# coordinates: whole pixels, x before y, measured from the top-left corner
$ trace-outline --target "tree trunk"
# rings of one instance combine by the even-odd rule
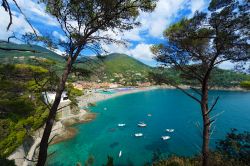
[[[210,120],[208,112],[208,81],[205,80],[202,87],[202,92],[201,107],[203,119],[203,136],[202,153],[202,165],[205,166],[209,166],[209,162],[208,164],[209,158],[209,146],[210,128]]]
[[[56,93],[55,99],[53,105],[52,105],[47,119],[46,124],[43,135],[41,140],[39,154],[38,159],[37,166],[44,166],[47,158],[47,153],[48,143],[50,135],[56,115],[59,104],[60,104],[61,96],[65,88],[65,84],[70,73],[72,66],[72,60],[69,56],[67,63],[67,65],[65,69],[59,84],[57,88]]]

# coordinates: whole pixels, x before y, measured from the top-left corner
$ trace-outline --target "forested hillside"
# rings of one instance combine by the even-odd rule
[[[164,78],[170,78],[181,84],[191,84],[194,82],[181,82],[178,72],[172,69],[168,69],[160,70],[159,68],[153,67],[148,66],[137,60],[125,54],[115,53],[100,57],[89,56],[81,56],[78,60],[74,65],[73,72],[70,77],[70,81],[82,80],[104,82],[109,82],[118,83],[124,85],[137,85],[144,82],[163,83]],[[12,51],[4,50],[0,50],[0,56],[1,64],[20,64],[41,65],[45,63],[50,63],[51,68],[58,73],[62,73],[64,65],[64,58],[54,52],[40,46],[9,43],[2,42],[0,45],[1,48],[13,48],[17,50]],[[233,71],[220,69],[218,67],[214,72],[212,80],[213,86],[226,87],[239,86],[242,81],[249,81],[250,77],[248,74],[238,73]],[[19,51],[17,49],[28,50],[32,51]]]
[[[63,57],[45,48],[38,46],[21,45],[10,43],[1,43],[0,48],[12,48],[17,49],[13,51],[5,50],[0,50],[0,57],[1,61],[0,68],[0,130],[0,151],[1,157],[6,157],[23,142],[23,140],[28,138],[28,135],[43,125],[44,121],[48,114],[47,107],[42,103],[41,96],[41,92],[45,90],[53,90],[56,81],[58,80],[57,73],[62,72],[64,59]],[[188,84],[191,82],[182,82],[179,73],[172,69],[162,69],[150,67],[127,55],[113,53],[100,58],[94,57],[82,57],[77,62],[70,77],[70,82],[78,80],[82,80],[102,82],[109,82],[118,83],[124,85],[137,85],[144,82],[151,82],[157,84],[166,83],[165,79],[170,79],[174,80],[179,84]],[[229,70],[215,69],[212,79],[213,86],[226,87],[230,87],[239,86],[241,82],[245,82],[250,80],[250,76],[246,74],[238,73]],[[46,80],[50,80],[46,86],[42,86]],[[22,49],[22,51],[18,51],[18,49]]]
[[[35,83],[35,78],[40,81],[41,85],[48,75],[48,70],[44,68],[30,65],[20,64],[14,65],[0,65],[0,80],[1,78],[0,87],[0,157],[6,157],[12,152],[21,144],[22,144],[24,139],[28,139],[30,134],[35,130],[42,126],[48,114],[47,108],[40,99],[42,88]]]

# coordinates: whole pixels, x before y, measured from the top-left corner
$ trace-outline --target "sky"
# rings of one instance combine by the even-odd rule
[[[127,47],[122,45],[110,44],[109,45],[103,44],[103,48],[109,53],[124,53],[137,59],[144,63],[152,66],[156,66],[157,64],[155,60],[153,60],[153,55],[150,50],[150,47],[154,44],[164,42],[163,36],[163,32],[167,27],[185,17],[190,18],[197,10],[201,11],[205,10],[210,2],[207,0],[158,0],[156,6],[155,10],[151,13],[140,12],[140,16],[136,19],[142,24],[139,27],[123,33],[111,34],[111,31],[106,33],[113,35],[117,39],[123,39],[129,42]],[[56,20],[45,12],[45,8],[43,4],[39,4],[36,0],[16,0],[22,10],[27,17],[35,28],[38,34],[46,35],[50,35],[56,38],[60,38],[61,40],[65,40],[65,38],[60,30],[59,26]],[[13,23],[9,31],[5,30],[9,22],[9,17],[7,11],[6,13],[1,6],[0,11],[1,18],[0,16],[0,40],[6,40],[14,31],[16,35],[17,34],[23,34],[26,32],[32,32],[31,28],[25,20],[24,16],[17,12],[13,11]],[[229,69],[234,66],[230,63],[226,63],[221,65],[222,68]],[[62,54],[64,50],[56,50],[57,53]],[[88,55],[93,55],[94,53],[87,52]]]

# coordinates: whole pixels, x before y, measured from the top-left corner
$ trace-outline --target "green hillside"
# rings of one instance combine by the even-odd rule
[[[123,73],[124,71],[128,71],[130,70],[134,72],[148,72],[149,69],[150,71],[150,67],[135,59],[125,54],[120,54],[112,53],[114,54],[109,54],[104,60],[104,62],[106,69],[109,74],[118,73]]]
[[[38,58],[44,58],[55,61],[59,62],[63,62],[64,60],[64,58],[54,52],[40,46],[35,45],[19,44],[12,43],[0,42],[0,48],[10,48],[14,49],[33,50],[31,51],[22,51],[14,50],[10,51],[6,50],[0,50],[0,57],[1,63],[20,63],[25,62],[23,63],[28,63],[29,60],[35,57]]]
[[[104,60],[104,65],[106,77],[112,82],[117,82],[122,84],[135,85],[138,83],[147,82],[148,80],[148,75],[149,71],[153,70],[152,68],[133,58],[127,55],[123,54],[109,54]]]
[[[186,82],[182,82],[179,77],[175,70],[167,69],[163,72],[160,70],[146,65],[130,56],[123,54],[113,53],[99,58],[92,56],[85,56],[78,58],[77,62],[74,66],[73,72],[70,77],[70,81],[82,80],[104,82],[113,82],[118,83],[124,85],[137,85],[141,83],[146,82],[152,81],[158,83],[162,83],[162,75],[165,77],[170,77],[178,83],[187,84]],[[42,64],[49,61],[57,72],[58,73],[62,73],[64,65],[64,58],[54,52],[42,47],[34,45],[33,46],[21,44],[7,43],[1,42],[0,45],[1,48],[5,48],[24,49],[36,51],[34,52],[26,51],[28,52],[18,51],[10,51],[0,50],[0,60],[1,64],[19,64],[17,63],[34,65],[34,62],[38,61]],[[214,71],[214,75],[211,82],[215,86],[226,87],[239,86],[242,81],[250,81],[250,76],[246,74],[238,73],[233,71],[227,70],[217,69]]]
[[[125,85],[136,85],[140,83],[147,82],[150,80],[148,78],[149,72],[153,70],[154,69],[150,67],[137,60],[132,57],[125,54],[122,54],[114,53],[101,57],[103,58],[89,57],[83,57],[83,58],[78,61],[80,61],[84,62],[87,58],[89,61],[88,63],[78,64],[74,65],[78,68],[83,68],[92,71],[92,76],[91,80],[94,81],[99,80],[97,81],[106,82],[113,82]]]

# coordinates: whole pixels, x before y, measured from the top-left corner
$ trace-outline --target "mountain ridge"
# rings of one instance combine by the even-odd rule
[[[104,56],[81,56],[76,60],[78,61],[74,64],[74,68],[88,70],[96,75],[89,79],[83,78],[89,81],[93,81],[110,82],[119,83],[125,85],[136,85],[140,83],[152,81],[149,74],[156,73],[159,71],[156,67],[152,67],[147,65],[131,56],[125,54],[117,53],[112,53]],[[33,64],[32,60],[35,59],[43,62],[46,60],[50,60],[55,62],[54,68],[59,72],[57,73],[62,73],[65,65],[65,61],[64,57],[46,48],[40,46],[34,45],[30,45],[10,43],[6,43],[0,42],[0,47],[5,48],[11,48],[32,49],[38,52],[37,53],[31,52],[12,51],[8,51],[0,50],[0,59],[2,64],[14,64],[18,63]],[[217,71],[216,79],[211,80],[217,82],[216,85],[228,85],[232,86],[239,85],[240,81],[250,80],[250,76],[245,74],[237,73],[231,70],[217,69],[218,73]],[[172,70],[165,69],[168,71],[166,73],[171,75],[177,79],[179,75]],[[72,76],[72,81],[75,81],[79,78],[73,78]]]

